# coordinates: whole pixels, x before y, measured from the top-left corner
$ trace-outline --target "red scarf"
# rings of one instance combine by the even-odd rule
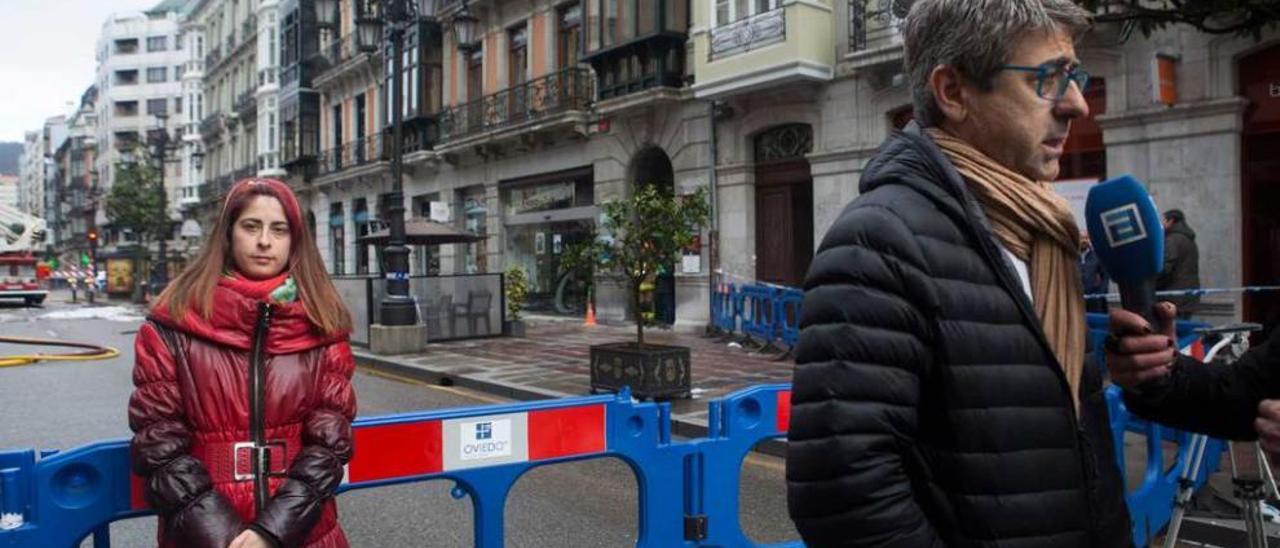
[[[244,277],[240,272],[234,272],[218,278],[218,285],[231,289],[248,298],[255,300],[266,300],[271,293],[285,282],[289,275],[287,270],[274,277],[260,280],[255,280]]]

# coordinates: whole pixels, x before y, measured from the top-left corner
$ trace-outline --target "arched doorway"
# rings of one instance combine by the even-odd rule
[[[812,128],[807,124],[788,124],[764,131],[754,138],[756,227],[755,232],[756,280],[799,288],[811,260],[813,251],[813,196],[810,166],[805,156],[812,151],[813,137]]]
[[[1242,141],[1242,262],[1245,285],[1280,285],[1280,207],[1275,206],[1280,203],[1280,157],[1275,152],[1280,149],[1280,43],[1238,60],[1239,91],[1250,101],[1244,115],[1244,133]],[[1245,296],[1244,317],[1250,321],[1262,322],[1269,330],[1280,323],[1280,295],[1265,293]]]
[[[632,159],[631,172],[631,181],[633,185],[645,185],[652,186],[665,193],[674,194],[675,190],[674,170],[669,156],[658,146],[650,146],[638,152]],[[676,319],[675,264],[666,265],[655,281],[654,300],[655,321],[660,324],[673,325]]]

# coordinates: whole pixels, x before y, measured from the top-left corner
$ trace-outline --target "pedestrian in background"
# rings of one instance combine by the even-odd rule
[[[840,214],[824,237],[807,275],[793,387],[786,474],[790,515],[808,546],[1023,546],[1072,548],[1130,546],[1131,531],[1098,367],[1087,365],[1085,313],[1078,266],[1080,233],[1068,203],[1052,190],[1071,122],[1089,113],[1083,94],[1088,79],[1074,50],[1074,40],[1089,27],[1089,15],[1070,0],[917,0],[904,22],[905,61],[917,121],[890,136],[863,171],[859,197]]]
[[[1083,290],[1086,295],[1098,295],[1108,293],[1110,281],[1096,252],[1093,248],[1087,234],[1082,234],[1080,254],[1080,267]],[[1107,298],[1086,299],[1086,311],[1093,313],[1106,313],[1108,309]]]
[[[351,423],[357,411],[350,380],[355,365],[347,339],[352,321],[327,274],[295,196],[283,182],[267,179],[250,179],[237,182],[227,196],[212,232],[192,263],[162,292],[136,339],[135,389],[129,404],[132,467],[144,480],[146,499],[159,514],[158,541],[162,547],[203,548],[241,548],[269,546],[348,547],[348,542],[338,522],[334,495],[352,453]]]
[[[1198,247],[1195,233],[1187,223],[1184,213],[1176,208],[1164,212],[1165,243],[1164,248],[1164,265],[1162,271],[1157,278],[1157,291],[1200,289],[1200,282],[1198,270]],[[1175,305],[1179,319],[1189,319],[1200,299],[1198,295],[1167,296],[1162,299]]]

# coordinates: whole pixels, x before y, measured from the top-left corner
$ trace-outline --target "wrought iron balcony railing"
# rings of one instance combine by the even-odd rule
[[[365,52],[359,49],[356,42],[356,36],[353,32],[322,46],[312,59],[317,71],[317,76],[343,64],[350,60],[365,54]]]
[[[257,31],[257,18],[256,14],[250,14],[243,24],[241,34],[244,40],[247,40],[251,37],[256,35]]]
[[[709,55],[711,60],[716,60],[775,44],[786,40],[787,31],[786,27],[785,8],[780,7],[769,11],[757,14],[711,30]]]
[[[387,159],[390,152],[383,144],[390,145],[389,137],[385,142],[382,134],[375,135],[346,143],[340,146],[325,150],[320,153],[319,164],[319,175],[325,175],[335,173],[348,169],[373,163]]]
[[[222,121],[222,115],[218,112],[205,117],[200,123],[199,130],[202,139],[209,140],[216,138],[220,135],[224,128]]]
[[[593,98],[593,89],[590,69],[575,67],[565,69],[473,101],[446,109],[441,113],[439,118],[440,142],[445,143],[482,132],[500,129],[570,111],[587,109]]]
[[[253,90],[246,90],[238,96],[234,106],[235,111],[243,123],[256,118],[257,112],[257,102],[255,94]]]
[[[217,65],[222,59],[222,52],[221,48],[216,46],[211,48],[204,58],[204,66],[209,69],[211,69]]]

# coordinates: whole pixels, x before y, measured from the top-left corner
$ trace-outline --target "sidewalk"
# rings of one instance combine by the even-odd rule
[[[525,338],[500,337],[487,339],[432,343],[422,353],[390,357],[373,354],[367,349],[355,348],[355,356],[361,364],[430,382],[456,385],[519,400],[546,399],[589,394],[589,345],[635,340],[635,326],[583,326],[579,321],[567,322],[530,320]],[[706,430],[707,401],[752,385],[790,382],[793,363],[790,359],[775,361],[780,354],[755,354],[714,339],[662,329],[645,329],[646,342],[691,347],[693,398],[671,400],[673,432],[689,436],[702,435]]]

